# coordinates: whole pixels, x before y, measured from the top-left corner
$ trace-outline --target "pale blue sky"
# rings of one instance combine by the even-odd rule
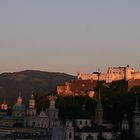
[[[140,0],[66,0],[25,0],[21,1],[17,0],[4,0],[0,2],[0,72],[10,72],[28,69],[50,71],[54,71],[65,72],[71,74],[75,74],[78,72],[88,72],[97,71],[99,67],[104,72],[108,66],[124,66],[129,64],[137,70],[140,69]]]

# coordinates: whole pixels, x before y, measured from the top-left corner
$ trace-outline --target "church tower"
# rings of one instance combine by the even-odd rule
[[[129,130],[129,123],[126,112],[124,115],[124,118],[123,118],[121,127],[123,131],[125,131]]]
[[[30,116],[36,116],[36,112],[35,103],[34,95],[32,93],[31,98],[29,101],[29,106],[27,110],[27,115]]]
[[[49,103],[49,108],[51,109],[55,109],[55,101],[53,97],[51,97]]]
[[[100,93],[99,95],[99,99],[97,103],[95,115],[95,123],[99,124],[97,125],[102,125],[103,121],[103,108],[102,107]]]
[[[19,118],[23,118],[25,116],[26,112],[26,108],[24,104],[22,102],[22,98],[19,94],[19,97],[18,97],[15,105],[13,106],[12,113],[13,116]]]
[[[133,116],[134,114],[133,119],[133,132],[136,137],[140,137],[140,112],[138,103],[138,99],[137,97],[136,102],[135,109],[133,113],[134,113]]]
[[[59,125],[58,116],[58,109],[55,108],[55,98],[53,95],[51,98],[50,96],[49,103],[49,108],[47,109],[47,113],[49,120],[49,127],[52,128],[54,126],[58,126]]]

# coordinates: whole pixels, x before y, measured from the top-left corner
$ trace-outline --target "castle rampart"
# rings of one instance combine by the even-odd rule
[[[128,65],[125,67],[109,67],[106,73],[100,73],[100,74],[97,72],[95,72],[91,74],[87,74],[79,73],[77,77],[79,78],[77,79],[86,80],[102,80],[107,82],[108,83],[112,82],[113,81],[121,80],[125,80],[127,81],[133,79],[140,79],[140,72],[135,72],[133,68],[132,68]]]

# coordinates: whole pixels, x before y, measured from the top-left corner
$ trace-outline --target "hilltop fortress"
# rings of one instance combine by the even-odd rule
[[[105,81],[106,83],[110,83],[114,81],[124,80],[127,81],[128,87],[128,92],[132,87],[136,86],[140,86],[140,73],[139,71],[135,72],[133,68],[128,65],[125,67],[109,67],[106,73],[92,72],[94,73],[88,74],[78,73],[77,77],[78,78],[70,81],[68,81],[63,85],[58,85],[57,88],[57,94],[61,96],[78,95],[83,95],[88,94],[90,97],[91,92],[89,91],[94,91],[95,86],[96,87],[98,79],[100,81]]]
[[[78,79],[85,80],[102,80],[107,82],[105,83],[111,83],[112,81],[123,80],[127,80],[125,81],[132,80],[140,79],[140,74],[139,70],[138,72],[135,72],[133,68],[132,68],[128,65],[125,67],[109,67],[106,73],[93,72],[92,74],[88,74],[78,73]]]

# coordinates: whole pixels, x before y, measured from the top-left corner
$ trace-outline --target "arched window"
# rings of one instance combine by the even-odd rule
[[[85,124],[86,126],[88,123],[86,119]]]
[[[55,116],[55,112],[53,115],[54,119],[56,115]]]
[[[36,126],[35,125],[35,122],[32,122],[32,127]]]
[[[69,132],[69,138],[72,138],[72,134],[73,133]]]

